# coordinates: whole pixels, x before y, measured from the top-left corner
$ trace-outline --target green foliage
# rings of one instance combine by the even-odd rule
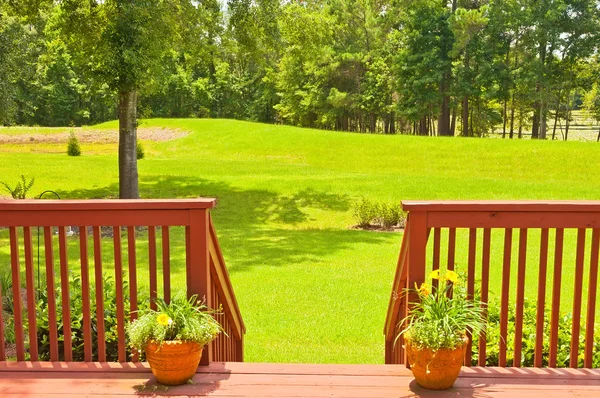
[[[143,159],[145,156],[145,152],[142,143],[139,141],[137,141],[136,144],[136,157],[139,161],[139,159]]]
[[[374,202],[362,197],[361,200],[354,203],[354,211],[353,215],[358,227],[363,228],[368,228],[369,226],[376,225],[384,229],[389,229],[396,226],[404,227],[406,219],[406,215],[400,208],[400,204],[380,202],[382,203]]]
[[[79,142],[77,138],[73,132],[70,132],[69,139],[67,145],[67,154],[70,156],[80,156],[81,154],[81,150]]]
[[[209,310],[205,304],[194,295],[188,299],[181,294],[177,294],[168,304],[162,299],[157,299],[157,310],[147,310],[137,319],[128,326],[127,331],[131,347],[142,351],[148,342],[153,341],[161,344],[166,341],[180,340],[199,343],[203,346],[212,341],[217,335],[223,331],[221,327],[212,315],[213,312]]]
[[[104,274],[103,279],[103,304],[104,308],[103,319],[105,330],[106,356],[108,361],[118,361],[118,336],[117,313],[116,287],[113,277]],[[84,361],[84,331],[82,282],[79,275],[69,274],[69,288],[71,327],[71,333],[74,361]],[[41,360],[50,360],[50,332],[47,290],[43,289],[38,293],[37,304],[37,323],[38,351]],[[91,326],[92,342],[97,341],[97,324],[98,320],[94,305],[95,300],[91,299]],[[129,317],[129,296],[125,295],[123,304],[125,320]],[[62,316],[58,316],[58,336],[64,335],[64,326]],[[64,340],[59,338],[59,360],[64,360]],[[142,294],[138,293],[138,301],[142,306],[142,310],[149,299]],[[63,314],[62,300],[56,300],[57,314]],[[90,283],[90,297],[94,298],[96,293],[95,283]],[[93,342],[92,355],[97,358],[98,353],[98,346]],[[61,297],[62,287],[56,287],[56,297]],[[128,284],[124,283],[123,290],[127,289]]]
[[[414,290],[420,299],[414,305],[410,314],[399,323],[406,327],[398,334],[406,336],[417,349],[424,348],[435,350],[446,348],[452,349],[463,344],[466,332],[470,331],[475,338],[485,332],[486,326],[484,315],[484,306],[480,303],[468,298],[464,284],[454,271],[446,271],[443,275],[437,270],[430,273],[429,278],[438,280],[439,284],[437,288],[425,283]],[[409,290],[407,294],[413,291]]]
[[[21,175],[21,181],[17,182],[14,188],[11,188],[6,182],[0,181],[0,183],[11,196],[14,199],[26,199],[27,192],[32,188],[35,179],[33,178],[28,182],[24,175]]]
[[[537,305],[525,299],[523,315],[523,336],[521,354],[521,367],[534,367],[537,324]],[[500,304],[498,299],[493,299],[488,306],[489,313],[486,340],[486,366],[498,366],[500,339]],[[564,313],[559,316],[558,323],[558,346],[556,362],[558,368],[570,367],[570,349],[572,333],[572,325],[573,321],[571,313]],[[514,366],[514,351],[515,311],[514,306],[509,306],[508,319],[508,329],[506,345],[507,349],[506,354],[507,366]],[[548,366],[551,313],[550,309],[546,306],[543,320],[542,367]],[[594,336],[592,366],[596,368],[600,367],[600,325],[596,323]],[[578,367],[583,367],[585,341],[585,323],[580,329],[578,352],[579,352]],[[477,365],[478,357],[478,345],[473,343],[472,365]]]

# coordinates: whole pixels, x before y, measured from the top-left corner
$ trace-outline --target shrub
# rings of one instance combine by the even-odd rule
[[[377,204],[374,203],[363,197],[360,202],[356,202],[354,208],[354,217],[357,223],[358,227],[364,228],[370,226],[375,219],[377,215]]]
[[[382,227],[386,229],[389,229],[397,225],[403,227],[405,222],[406,217],[404,213],[400,208],[398,204],[391,203],[387,204],[382,202],[378,207],[378,212],[376,219],[377,223]]]
[[[15,188],[11,188],[6,182],[0,181],[0,183],[11,196],[14,199],[25,199],[28,192],[34,184],[34,177],[28,182],[24,176],[25,175],[21,175],[21,181],[17,182]]]
[[[67,151],[68,156],[80,156],[81,154],[81,150],[79,142],[77,138],[73,132],[71,130],[68,142]]]
[[[145,157],[145,153],[141,142],[139,141],[137,141],[136,146],[136,158],[138,159],[142,159]]]

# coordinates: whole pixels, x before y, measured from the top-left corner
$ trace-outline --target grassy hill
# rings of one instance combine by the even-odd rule
[[[281,362],[383,362],[382,328],[402,234],[353,230],[353,203],[363,197],[377,201],[398,202],[404,199],[600,199],[600,147],[595,143],[389,136],[333,132],[228,120],[152,120],[142,121],[142,129],[177,129],[190,133],[182,138],[159,142],[142,140],[147,157],[139,161],[140,193],[143,198],[218,197],[218,207],[212,214],[247,327],[246,360]],[[14,184],[22,174],[36,179],[33,196],[49,188],[64,198],[101,198],[118,196],[116,143],[102,138],[118,126],[113,122],[74,131],[78,134],[91,130],[98,140],[82,144],[82,157],[67,157],[65,142],[37,141],[35,129],[0,129],[0,136],[30,136],[35,138],[0,143],[0,180]],[[62,134],[66,129],[43,129],[43,135]],[[0,253],[7,247],[0,239]]]

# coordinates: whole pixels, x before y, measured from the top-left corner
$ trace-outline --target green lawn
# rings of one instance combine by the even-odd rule
[[[164,126],[190,131],[188,137],[166,142],[143,142],[147,157],[139,162],[141,197],[150,198],[213,196],[219,199],[213,217],[247,328],[245,355],[246,361],[299,362],[383,363],[383,324],[402,234],[351,230],[353,202],[363,196],[373,200],[396,202],[406,199],[600,199],[600,145],[587,142],[550,142],[373,135],[332,132],[227,120],[143,120],[142,127]],[[36,179],[33,196],[49,188],[58,192],[62,198],[102,198],[118,196],[116,144],[82,145],[83,156],[76,158],[66,156],[66,144],[0,144],[0,180],[13,185],[22,174]],[[499,292],[499,268],[492,269],[492,292]],[[0,262],[7,254],[6,235],[0,235]],[[527,287],[535,286],[535,273],[529,273]],[[116,121],[92,128],[116,128]],[[53,129],[44,129],[44,134],[53,134]]]

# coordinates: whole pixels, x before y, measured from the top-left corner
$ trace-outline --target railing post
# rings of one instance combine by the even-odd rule
[[[187,272],[188,297],[197,294],[199,299],[205,299],[207,307],[212,308],[210,264],[209,251],[209,214],[207,209],[192,209],[190,212],[190,225],[188,230],[187,249],[189,254]],[[204,349],[200,365],[208,365],[212,360],[213,354],[212,344],[208,344]]]
[[[410,244],[408,248],[407,289],[414,289],[408,292],[406,303],[406,315],[410,314],[412,303],[419,301],[418,295],[414,290],[415,284],[418,286],[425,281],[426,257],[426,249],[428,236],[427,221],[427,212],[415,211],[409,214],[410,219],[409,240]],[[404,362],[408,368],[410,365],[406,359],[406,352],[403,352]]]

